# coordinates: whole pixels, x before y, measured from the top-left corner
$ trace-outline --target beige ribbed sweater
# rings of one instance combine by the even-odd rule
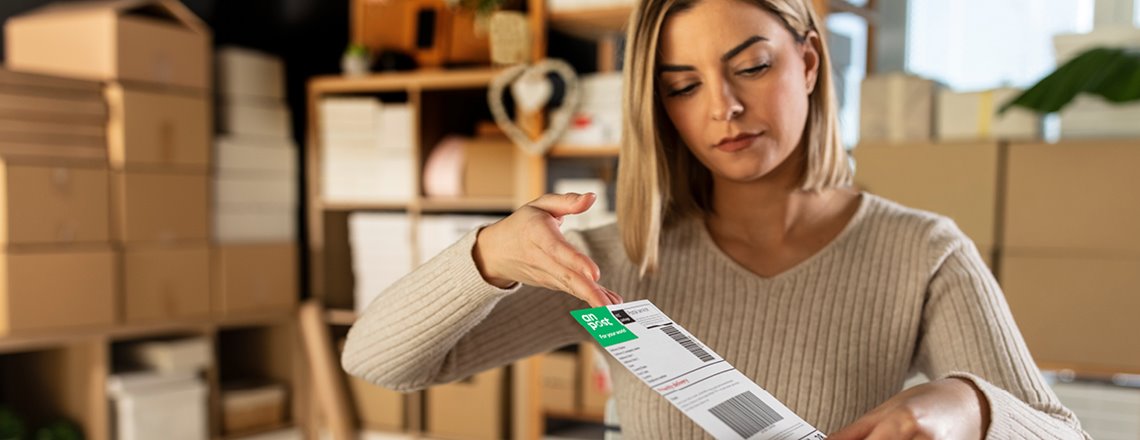
[[[775,277],[759,277],[744,268],[718,249],[700,220],[678,222],[663,233],[659,272],[642,280],[626,258],[615,226],[568,234],[568,238],[599,264],[602,283],[628,300],[647,299],[819,430],[833,433],[899,392],[910,373],[920,371],[932,378],[955,376],[972,380],[988,399],[992,412],[988,438],[1086,438],[1073,414],[1061,405],[1036,368],[998,286],[972,242],[947,218],[901,206],[865,192],[857,213],[841,233],[819,253]],[[570,295],[527,286],[504,291],[486,283],[477,271],[471,253],[476,233],[472,233],[382,293],[351,329],[341,363],[349,373],[385,387],[406,391],[452,381],[565,345],[591,340],[568,313],[588,306]],[[622,432],[625,439],[708,438],[706,433],[608,355]]]

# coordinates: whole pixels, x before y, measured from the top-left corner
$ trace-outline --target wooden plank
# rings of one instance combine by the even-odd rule
[[[319,76],[310,80],[310,100],[314,101],[322,95],[326,94],[369,93],[395,91],[408,91],[413,89],[428,90],[466,89],[486,87],[502,69],[486,67],[460,70],[426,69],[407,72],[383,73],[358,77],[336,76]],[[310,106],[314,105],[311,101]]]
[[[612,6],[614,7],[593,8],[577,10],[552,12],[550,16],[549,24],[551,28],[578,37],[588,39],[598,39],[609,35],[624,34],[630,16],[633,10],[630,6]]]
[[[356,434],[352,420],[352,409],[343,381],[341,368],[333,346],[329,329],[324,321],[322,304],[314,300],[308,300],[300,307],[300,328],[310,372],[315,400],[318,404],[334,440],[349,440],[355,438]]]
[[[616,145],[610,146],[586,146],[564,145],[558,145],[549,150],[547,156],[554,158],[618,158],[620,151],[620,146]]]

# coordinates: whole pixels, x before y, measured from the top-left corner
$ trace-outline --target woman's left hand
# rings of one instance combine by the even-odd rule
[[[901,392],[840,431],[828,436],[828,440],[870,439],[875,440],[898,439],[965,439],[972,440],[982,438],[989,425],[989,407],[987,399],[972,383],[964,379],[947,378],[920,385]]]

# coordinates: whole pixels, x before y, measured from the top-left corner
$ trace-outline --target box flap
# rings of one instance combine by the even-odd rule
[[[107,14],[140,16],[178,24],[198,33],[208,33],[208,27],[191,11],[177,0],[106,0],[104,1],[83,1],[63,3],[54,3],[31,11],[18,17],[20,19],[51,15]]]

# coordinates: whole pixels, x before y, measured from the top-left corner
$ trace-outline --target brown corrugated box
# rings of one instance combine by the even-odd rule
[[[580,409],[582,413],[594,415],[604,414],[606,403],[610,396],[610,379],[608,371],[598,365],[605,362],[603,355],[594,344],[581,344],[579,352],[579,370],[580,378],[578,384],[580,388],[579,395]]]
[[[115,321],[114,301],[116,262],[112,251],[104,245],[91,247],[47,250],[23,250],[9,249],[0,255],[0,335],[43,330],[62,327],[108,325]]]
[[[208,175],[204,173],[187,173],[130,171],[120,172],[111,172],[112,232],[115,239],[129,244],[134,243],[185,241],[204,241],[209,239],[209,228]]]
[[[107,118],[107,110],[103,98],[100,84],[96,82],[66,79],[49,76],[15,72],[0,68],[0,154],[9,157],[84,158],[101,159],[106,157],[105,125]]]
[[[224,316],[233,313],[289,310],[294,309],[298,300],[298,269],[296,243],[269,243],[265,244],[216,244],[212,250],[213,278],[212,305],[215,315]]]
[[[175,0],[119,0],[105,1],[55,3],[9,19],[5,25],[6,63],[14,70],[42,73],[96,80],[121,80],[204,89],[210,86],[210,31],[187,7]]]
[[[1140,301],[1140,258],[1090,257],[1086,256],[1010,254],[1002,255],[1001,266],[1002,286],[1014,316],[1035,360],[1044,368],[1068,368],[1135,373],[1140,373],[1140,322],[1136,316]]]
[[[0,245],[92,243],[107,242],[110,238],[108,173],[104,164],[97,163],[0,158]]]
[[[983,251],[990,251],[997,245],[998,205],[1001,177],[1001,146],[995,142],[936,144],[921,142],[908,144],[887,144],[877,143],[861,144],[852,151],[856,160],[855,183],[863,189],[909,207],[930,211],[950,217]]]
[[[503,368],[496,368],[455,383],[429,388],[426,392],[427,404],[427,431],[429,435],[443,438],[481,440],[498,440],[506,437],[506,376]]]
[[[260,386],[223,386],[221,394],[223,422],[223,431],[227,434],[236,434],[261,431],[265,429],[279,427],[286,420],[286,406],[287,394],[285,386],[280,383]]]
[[[107,144],[111,166],[120,170],[139,166],[160,167],[178,167],[206,172],[210,167],[212,136],[210,101],[205,92],[185,92],[161,91],[138,87],[126,87],[118,83],[107,85],[106,98],[110,109]]]
[[[122,315],[125,322],[146,322],[182,318],[198,318],[208,316],[210,312],[210,255],[208,246],[204,243],[195,245],[166,246],[162,245],[145,245],[129,246],[122,251],[123,282]]]
[[[481,136],[470,140],[465,151],[464,178],[464,195],[468,197],[509,197],[514,194],[515,182],[513,177],[515,174],[516,148],[513,143],[504,136]]]
[[[1140,193],[1136,189],[1136,168],[1140,161],[1140,141],[1066,141],[1058,144],[1028,143],[1010,145],[1004,223],[1004,248],[1011,250],[1045,250],[1086,253],[1090,255],[1140,255]]]
[[[542,406],[544,410],[571,413],[576,412],[577,376],[577,367],[578,359],[576,353],[564,352],[552,352],[543,356],[541,362],[541,384]]]
[[[405,411],[405,394],[379,387],[355,376],[348,376],[347,380],[357,417],[362,429],[385,431],[399,431],[404,429]]]

